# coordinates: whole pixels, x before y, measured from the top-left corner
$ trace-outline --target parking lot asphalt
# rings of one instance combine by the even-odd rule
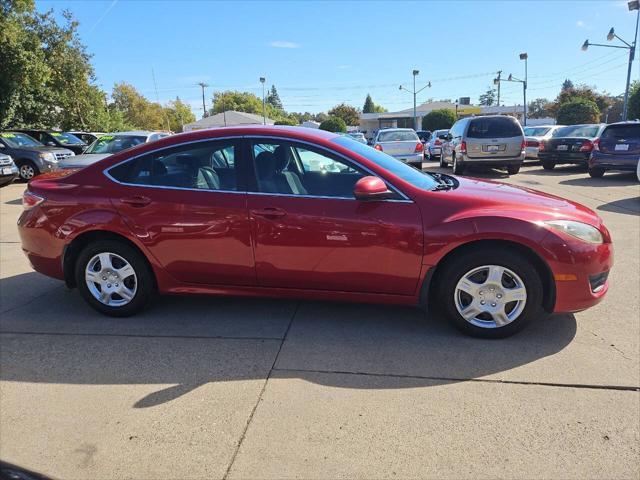
[[[496,171],[472,172],[468,175],[504,181],[567,197],[593,208],[603,217],[614,238],[615,261],[609,294],[601,304],[585,312],[541,319],[514,337],[496,341],[468,338],[449,327],[442,318],[406,307],[259,299],[166,297],[141,315],[123,320],[101,316],[85,305],[76,291],[67,291],[62,283],[34,273],[22,253],[15,223],[21,211],[20,197],[25,184],[14,184],[0,190],[0,459],[59,479],[271,478],[640,478],[640,187],[634,175],[613,173],[594,180],[578,167],[559,167],[551,172],[529,165],[512,178]],[[433,161],[423,167],[438,171]]]

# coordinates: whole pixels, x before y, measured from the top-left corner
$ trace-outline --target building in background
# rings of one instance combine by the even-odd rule
[[[235,111],[228,111],[216,114],[185,125],[183,127],[183,132],[184,132],[229,126],[250,125],[255,124],[263,124],[263,119],[262,115],[248,113]],[[266,117],[266,125],[273,125],[274,121]]]

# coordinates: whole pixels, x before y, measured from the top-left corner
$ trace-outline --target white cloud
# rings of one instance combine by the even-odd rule
[[[300,44],[294,42],[286,41],[272,41],[267,44],[271,47],[278,48],[284,48],[291,49],[300,48]]]
[[[584,21],[580,20],[579,19],[576,23],[577,26],[580,27],[584,27],[585,25]]]

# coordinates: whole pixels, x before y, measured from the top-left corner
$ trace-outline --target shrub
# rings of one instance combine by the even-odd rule
[[[274,122],[274,125],[293,126],[297,126],[299,125],[297,121],[293,119],[282,119]]]
[[[422,129],[431,131],[441,129],[449,129],[456,122],[456,115],[454,110],[448,109],[440,109],[436,110],[433,110],[423,117],[422,122]]]
[[[595,102],[582,98],[575,98],[559,106],[556,119],[558,124],[571,125],[589,123],[599,123],[600,111]]]
[[[331,132],[342,132],[342,133],[346,132],[346,124],[342,118],[336,117],[330,117],[330,118],[322,122],[319,127],[320,129]]]

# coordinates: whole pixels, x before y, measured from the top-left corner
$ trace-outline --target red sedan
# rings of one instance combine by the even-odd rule
[[[594,211],[568,200],[512,185],[422,172],[347,137],[310,129],[256,126],[208,130],[173,136],[127,150],[80,170],[45,174],[30,182],[23,199],[25,209],[18,222],[24,252],[36,270],[78,288],[85,300],[98,311],[113,316],[130,316],[145,307],[156,294],[203,294],[290,297],[424,305],[434,299],[455,326],[472,335],[494,337],[508,336],[545,312],[577,312],[598,303],[608,290],[607,276],[613,262],[610,234]]]

